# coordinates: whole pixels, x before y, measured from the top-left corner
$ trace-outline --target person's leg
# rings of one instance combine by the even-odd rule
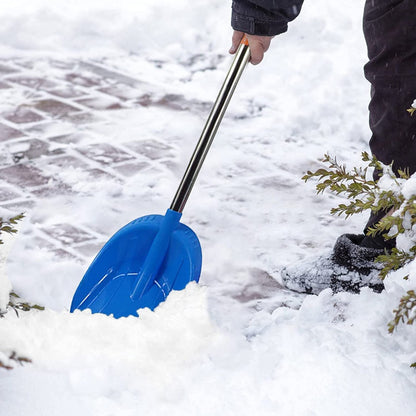
[[[366,0],[363,22],[364,35],[367,43],[369,61],[364,68],[364,72],[367,79],[371,84],[371,100],[369,106],[371,135],[370,146],[371,151],[383,164],[392,165],[394,171],[405,170],[411,174],[416,171],[416,117],[411,117],[407,111],[416,97],[416,0]],[[393,240],[384,241],[381,235],[374,238],[366,237],[361,244],[368,247],[391,249],[395,245]],[[387,212],[382,212],[371,215],[364,232],[377,223]],[[375,180],[378,172],[375,172]]]
[[[416,98],[416,0],[366,0],[363,23],[368,49],[369,62],[365,65],[365,76],[371,82],[370,125],[372,132],[370,147],[373,154],[385,165],[393,164],[393,171],[408,170],[410,174],[416,172],[416,116],[411,117],[407,110]],[[281,273],[283,282],[288,288],[297,291],[311,293],[318,293],[325,288],[330,287],[335,291],[344,290],[358,292],[362,286],[368,286],[379,292],[383,289],[383,283],[377,278],[380,266],[373,261],[376,257],[394,246],[394,241],[390,240],[385,241],[382,236],[370,237],[363,235],[346,234],[339,237],[331,253],[284,269]],[[366,228],[375,225],[387,212],[380,212],[371,216]]]
[[[377,158],[386,165],[393,164],[393,170],[409,170],[412,175],[416,170],[416,119],[407,112],[416,97],[416,0],[366,0],[363,23],[364,33],[367,44],[369,61],[365,66],[364,70],[366,78],[371,84],[371,100],[369,106],[372,135],[370,142],[370,149]]]

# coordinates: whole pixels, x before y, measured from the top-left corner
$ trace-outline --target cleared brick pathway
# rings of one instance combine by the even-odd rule
[[[160,142],[149,140],[128,143],[128,150],[115,144],[110,144],[95,137],[91,145],[80,139],[88,128],[100,123],[114,110],[130,109],[142,106],[164,106],[174,111],[204,106],[204,103],[188,102],[183,96],[152,94],[152,87],[144,82],[133,78],[100,62],[66,61],[42,59],[37,60],[11,59],[0,62],[0,108],[0,207],[7,208],[15,214],[30,211],[39,199],[74,192],[69,184],[57,179],[56,170],[71,167],[80,169],[93,180],[105,176],[120,183],[136,168],[140,169],[147,160],[151,161],[170,151],[170,147]],[[75,224],[66,223],[50,226],[40,224],[37,228],[36,244],[60,255],[83,258],[94,254],[108,236],[101,235],[85,226],[81,228]]]

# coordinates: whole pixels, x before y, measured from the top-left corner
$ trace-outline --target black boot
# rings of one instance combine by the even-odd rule
[[[376,257],[384,253],[385,249],[363,246],[362,243],[369,238],[363,235],[345,234],[339,237],[334,247],[332,258],[335,263],[347,269],[348,273],[335,271],[331,277],[330,287],[334,292],[345,291],[359,293],[361,287],[367,286],[379,293],[384,289],[383,281],[379,278],[379,273],[382,267],[380,263],[375,262]]]
[[[382,291],[384,287],[383,283],[379,277],[379,273],[382,266],[380,263],[375,262],[375,258],[386,251],[380,248],[363,247],[359,244],[364,240],[365,235],[344,234],[338,238],[332,251],[326,255],[307,259],[300,263],[284,268],[281,273],[283,282],[286,287],[297,292],[318,294],[321,291],[327,288],[331,288],[334,292],[345,291],[359,293],[361,287],[367,286],[378,292]]]

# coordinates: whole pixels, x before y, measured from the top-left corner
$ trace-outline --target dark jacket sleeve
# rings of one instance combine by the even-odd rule
[[[232,25],[233,29],[246,33],[255,35],[272,36],[277,35],[286,31],[288,27],[288,22],[296,18],[300,12],[304,0],[233,0],[232,5]]]

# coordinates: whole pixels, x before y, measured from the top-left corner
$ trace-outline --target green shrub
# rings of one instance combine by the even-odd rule
[[[5,219],[4,220],[1,216],[0,219],[0,244],[3,244],[3,240],[1,238],[1,234],[4,233],[13,234],[17,232],[17,230],[15,226],[19,220],[21,220],[24,216],[24,214],[19,214],[19,215]]]
[[[42,306],[31,304],[23,300],[15,293],[11,291],[10,295],[10,299],[7,306],[7,310],[12,309],[18,316],[20,311],[28,311],[32,309],[43,310]],[[20,214],[6,219],[0,217],[0,245],[4,243],[1,237],[2,233],[11,234],[15,234],[17,231],[16,226],[17,222],[23,218],[24,214]],[[3,362],[0,358],[0,369],[11,370],[16,363],[22,365],[25,363],[29,363],[32,361],[25,357],[19,355],[14,351],[8,354],[4,353],[0,351],[7,361]],[[0,319],[4,316],[0,311]]]
[[[375,259],[383,264],[379,277],[383,280],[390,271],[397,270],[414,260],[416,256],[416,225],[416,177],[410,178],[407,172],[399,171],[397,177],[393,172],[390,166],[383,166],[375,157],[371,157],[364,151],[362,157],[365,167],[355,168],[349,171],[334,158],[326,154],[322,161],[329,167],[319,169],[314,172],[308,171],[303,178],[306,182],[315,177],[318,181],[316,187],[318,194],[328,190],[338,195],[343,195],[348,199],[348,203],[341,203],[336,207],[332,208],[331,213],[337,215],[343,215],[347,218],[351,215],[365,211],[378,212],[383,211],[387,213],[368,233],[372,235],[381,233],[385,239],[389,239],[401,237],[401,242],[406,241],[406,244],[401,244]],[[393,332],[400,323],[412,325],[416,316],[416,295],[413,289],[403,295],[398,306],[393,312],[393,319],[388,325],[389,332]],[[377,182],[372,179],[369,171],[374,169],[383,173]],[[416,279],[416,276],[405,275],[404,279]],[[415,186],[409,186],[410,180]],[[415,190],[414,195],[411,190]],[[415,362],[412,366],[416,366]]]

